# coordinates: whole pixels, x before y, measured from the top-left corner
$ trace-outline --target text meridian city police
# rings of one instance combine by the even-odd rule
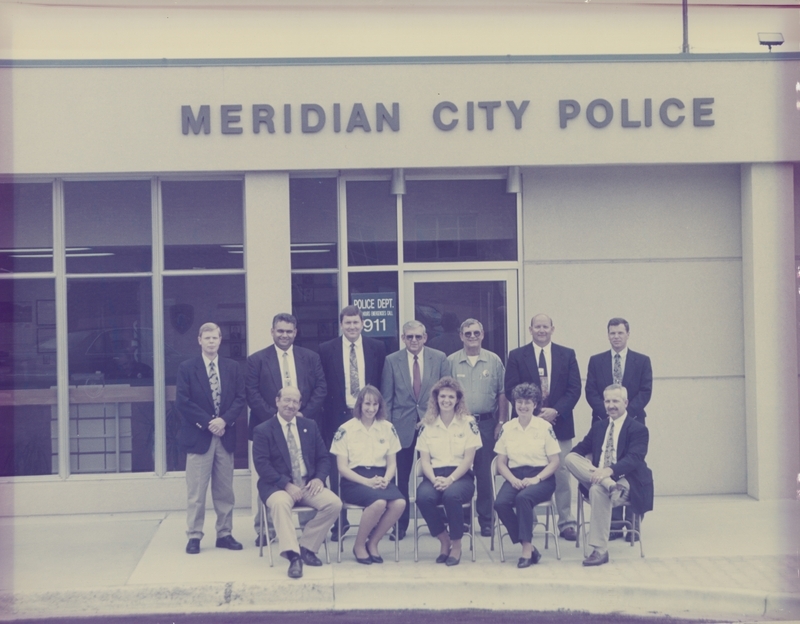
[[[303,133],[317,133],[328,127],[335,133],[371,132],[400,131],[400,103],[394,102],[389,105],[380,102],[371,107],[358,102],[344,108],[340,103],[333,103],[329,110],[318,104],[284,105],[277,110],[270,104],[252,104],[249,119],[241,104],[219,105],[219,116],[215,120],[211,105],[203,104],[195,108],[190,105],[181,105],[182,134],[210,134],[214,125],[218,124],[221,134],[242,135],[248,125],[254,135],[261,133],[262,129],[271,134],[281,131],[287,135],[297,128]],[[671,128],[681,126],[689,116],[694,127],[714,127],[713,111],[714,97],[693,98],[685,103],[680,98],[671,97],[654,103],[652,98],[637,100],[621,99],[617,104],[601,97],[584,104],[574,99],[558,100],[557,112],[560,128],[565,129],[576,124],[581,117],[592,127],[600,129],[616,123],[625,128],[650,128],[656,119],[659,124]],[[525,114],[529,109],[530,100],[492,101],[468,101],[460,105],[450,101],[439,102],[432,110],[432,122],[439,130],[447,132],[462,128],[471,131],[481,127],[491,132],[498,124],[507,124],[517,130],[522,129]]]

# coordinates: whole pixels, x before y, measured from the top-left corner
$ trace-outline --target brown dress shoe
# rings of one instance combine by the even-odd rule
[[[572,526],[565,527],[560,533],[560,537],[568,541],[577,541],[577,532],[576,528]]]
[[[601,555],[598,551],[594,550],[583,562],[583,566],[598,566],[609,562],[609,556],[607,551]]]

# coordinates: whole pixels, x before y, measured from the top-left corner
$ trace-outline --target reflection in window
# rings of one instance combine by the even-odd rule
[[[339,311],[338,298],[338,276],[334,274],[292,274],[292,313],[298,320],[298,331],[295,344],[318,352],[320,344],[339,335],[338,315]]]
[[[385,272],[349,273],[349,292],[348,303],[356,293],[394,293],[396,310],[401,310],[401,302],[397,299],[398,287],[398,275],[396,271],[383,271]],[[397,317],[398,326],[396,335],[392,337],[375,338],[384,343],[389,354],[399,349],[399,334],[401,333],[403,320]]]
[[[337,205],[337,180],[334,178],[290,179],[290,211],[291,269],[324,268],[336,268],[338,264],[337,250],[338,230]]]
[[[149,272],[152,266],[151,239],[151,198],[150,181],[135,181],[71,182],[64,183],[66,260],[67,273]]]
[[[243,220],[243,182],[239,180],[218,181],[165,181],[161,183],[164,230],[164,269],[219,269],[244,267],[243,243],[244,239]]]
[[[57,426],[51,424],[56,420],[56,354],[54,301],[55,297],[54,280],[50,279],[34,280],[0,280],[0,432],[0,476],[36,475],[57,473]]]
[[[48,272],[53,270],[53,238],[52,185],[48,183],[25,184],[1,183],[0,188],[0,264],[0,272]]]
[[[220,326],[222,334],[219,356],[239,361],[243,375],[246,374],[247,338],[246,332],[245,275],[218,275],[214,276],[172,276],[164,278],[164,302],[166,405],[166,427],[167,471],[185,471],[186,456],[178,450],[177,436],[180,425],[180,417],[174,407],[177,370],[181,362],[201,354],[197,336],[200,326],[207,322],[213,322]],[[248,468],[247,415],[243,414],[236,424],[237,442],[234,458],[234,468]]]
[[[495,261],[517,259],[517,239],[516,194],[507,194],[504,180],[461,180],[431,181],[407,181],[407,192],[403,199],[404,260],[408,262]]]
[[[154,470],[153,344],[151,283],[149,278],[120,278],[116,279],[73,279],[68,281],[67,295],[68,313],[68,345],[70,400],[70,468],[72,473],[135,472]]]
[[[354,266],[397,265],[397,220],[396,197],[390,194],[390,181],[374,181],[354,182],[346,183],[347,201],[348,265]]]

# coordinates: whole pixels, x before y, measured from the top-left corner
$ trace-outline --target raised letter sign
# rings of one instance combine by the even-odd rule
[[[200,133],[201,129],[205,135],[210,133],[210,105],[201,105],[199,108],[199,113],[196,118],[193,112],[191,106],[185,105],[181,107],[182,131],[183,135],[188,135],[190,129],[195,135]]]

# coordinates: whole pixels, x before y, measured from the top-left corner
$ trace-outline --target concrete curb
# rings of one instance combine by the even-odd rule
[[[740,591],[645,585],[606,585],[598,583],[558,583],[531,579],[492,584],[485,581],[414,580],[404,583],[388,583],[384,580],[327,582],[309,581],[287,581],[260,583],[236,582],[187,585],[146,585],[45,592],[0,593],[0,620],[7,621],[45,617],[90,616],[167,613],[214,613],[263,611],[397,609],[457,609],[532,610],[555,611],[565,609],[598,613],[622,613],[634,615],[662,615],[692,619],[709,618],[737,620],[766,618],[783,619],[800,617],[800,596],[792,594],[769,594],[762,591]]]

